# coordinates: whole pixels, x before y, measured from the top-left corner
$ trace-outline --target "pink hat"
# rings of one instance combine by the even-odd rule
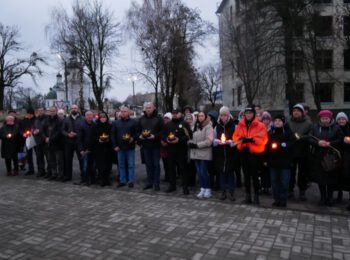
[[[319,118],[323,117],[327,117],[331,119],[332,119],[333,115],[333,113],[329,110],[321,110],[318,115]]]

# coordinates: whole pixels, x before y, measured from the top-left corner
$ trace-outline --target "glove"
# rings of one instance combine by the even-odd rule
[[[281,142],[281,147],[286,148],[287,147],[287,143],[283,142],[282,144]]]
[[[218,146],[220,141],[219,139],[214,139],[213,144],[213,146]]]
[[[233,141],[232,140],[228,140],[227,139],[226,144],[231,146],[232,148],[233,144]]]
[[[189,143],[189,148],[194,149],[198,148],[198,145],[194,143]]]
[[[243,144],[249,143],[253,143],[254,141],[254,139],[252,138],[241,138]]]

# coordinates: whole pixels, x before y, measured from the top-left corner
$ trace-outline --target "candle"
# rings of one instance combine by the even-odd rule
[[[224,133],[223,132],[220,139],[221,141],[221,143],[226,143],[226,137]]]
[[[130,134],[124,134],[122,138],[124,138],[122,139],[126,141],[130,139]]]
[[[297,138],[299,141],[300,137],[298,133],[297,133],[295,133],[296,140]]]
[[[347,142],[350,142],[350,136],[346,136],[345,139]]]
[[[23,133],[24,137],[29,137],[31,133],[31,132],[32,131],[29,130],[25,131],[24,135]]]
[[[12,134],[10,133],[8,133],[7,136],[7,138],[12,138]]]
[[[271,144],[271,148],[273,149],[277,149],[278,145],[275,141],[274,143]]]
[[[171,131],[168,136],[169,141],[170,140],[174,140],[175,138],[175,136]]]

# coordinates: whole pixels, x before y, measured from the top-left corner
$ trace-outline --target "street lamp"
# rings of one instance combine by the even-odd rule
[[[136,102],[135,97],[136,99],[135,94],[135,81],[139,80],[138,79],[136,75],[131,75],[127,78],[129,79],[127,80],[132,82],[133,94],[133,107],[136,107]]]
[[[63,58],[61,54],[57,54],[57,57],[63,62],[64,68],[64,74],[65,90],[65,99],[66,109],[68,112],[68,87],[67,74],[68,76],[67,67],[67,63],[65,59]]]

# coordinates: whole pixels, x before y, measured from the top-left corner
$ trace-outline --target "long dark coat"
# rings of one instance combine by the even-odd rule
[[[20,150],[21,140],[20,129],[18,124],[10,125],[4,124],[2,128],[0,130],[0,137],[2,141],[1,150],[1,154],[2,158],[6,159],[10,159],[15,157]],[[11,138],[8,138],[9,135],[11,135]]]
[[[112,157],[114,153],[113,153],[111,137],[111,128],[112,128],[111,124],[107,122],[105,123],[97,122],[93,127],[93,153],[95,158],[96,164],[96,166],[99,172],[102,173],[110,170],[112,166]],[[104,142],[100,142],[100,138],[103,134],[109,137],[102,141]]]

